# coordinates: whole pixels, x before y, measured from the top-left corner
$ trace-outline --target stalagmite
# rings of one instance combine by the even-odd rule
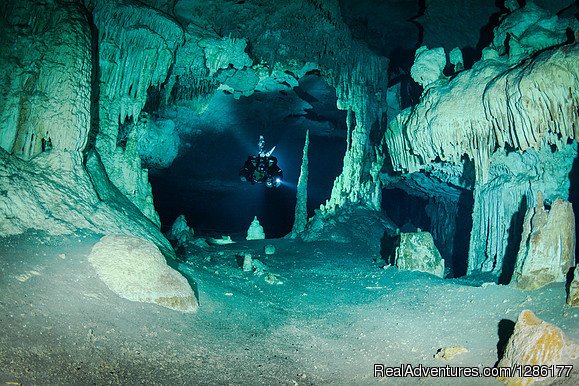
[[[161,85],[166,79],[177,48],[183,41],[183,30],[176,22],[161,12],[135,1],[127,0],[116,2],[105,0],[88,1],[98,32],[100,75],[99,126],[95,146],[100,155],[111,182],[128,198],[153,222],[160,226],[160,220],[153,206],[151,188],[148,182],[148,171],[141,168],[141,160],[138,153],[136,134],[130,133],[124,147],[119,145],[119,129],[129,117],[135,123],[147,99],[148,87]]]
[[[305,141],[303,149],[302,162],[297,186],[296,201],[294,224],[291,233],[291,238],[295,238],[300,233],[304,231],[307,221],[308,212],[307,209],[307,195],[308,173],[308,160],[309,138],[309,129],[306,133]]]
[[[256,216],[255,216],[247,231],[246,241],[247,240],[258,240],[265,239],[265,235],[263,227],[260,225],[259,221]]]

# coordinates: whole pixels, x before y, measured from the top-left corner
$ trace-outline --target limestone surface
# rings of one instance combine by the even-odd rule
[[[579,356],[579,345],[569,340],[559,328],[540,319],[530,310],[523,310],[520,314],[515,325],[513,334],[508,341],[503,358],[498,362],[498,367],[509,367],[531,365],[541,365],[545,366],[570,364]],[[498,378],[510,385],[528,385],[540,381],[544,381],[549,378],[544,376],[528,377],[515,376],[510,378]]]
[[[265,239],[265,235],[263,227],[260,225],[259,221],[256,215],[253,220],[248,229],[247,233],[246,240],[258,240]]]
[[[91,80],[92,63],[91,58],[91,33],[86,13],[78,2],[38,2],[33,0],[10,1],[2,5],[0,25],[0,44],[3,48],[0,52],[0,146],[10,153],[27,160],[52,149],[63,151],[79,151],[85,147],[90,126]]]
[[[168,240],[176,240],[179,246],[192,238],[194,234],[193,230],[188,225],[186,219],[184,215],[179,215],[176,219],[167,235]]]
[[[438,359],[449,360],[450,360],[459,355],[465,353],[469,351],[468,349],[462,346],[449,346],[447,347],[443,347],[433,356]]]
[[[438,80],[443,78],[443,71],[447,63],[444,48],[429,49],[425,46],[422,46],[416,51],[414,64],[411,68],[411,76],[415,81],[425,88]]]
[[[52,235],[72,234],[78,229],[87,229],[100,234],[116,234],[137,236],[151,241],[157,245],[167,257],[175,257],[173,248],[153,223],[143,216],[139,209],[111,184],[96,153],[89,152],[84,165],[81,152],[45,152],[29,161],[24,161],[9,154],[0,147],[0,220],[0,235],[4,236],[20,234],[29,229],[43,230]]]
[[[444,261],[441,256],[434,243],[432,236],[429,232],[416,232],[412,233],[400,233],[400,244],[396,247],[395,254],[395,265],[398,269],[405,270],[420,271],[432,274],[440,277],[444,277]]]
[[[140,238],[129,236],[105,236],[95,244],[88,258],[101,280],[116,294],[131,301],[154,303],[164,307],[184,312],[195,312],[199,306],[192,290],[187,281],[181,274],[169,267],[160,251],[153,243]]]
[[[545,209],[542,196],[539,193],[535,207],[529,209],[525,215],[522,237],[513,276],[512,283],[520,289],[531,290],[541,287],[552,282],[565,282],[567,273],[574,264],[575,256],[575,219],[571,203],[558,199],[554,201],[549,211]]]
[[[297,187],[295,213],[294,222],[291,233],[291,237],[294,238],[300,233],[304,231],[307,223],[307,196],[308,174],[308,160],[309,138],[309,131],[307,131],[304,146],[303,148],[302,161]]]
[[[139,156],[145,165],[150,168],[162,169],[171,166],[179,151],[180,138],[173,121],[168,119],[161,119],[157,120],[147,119],[141,130],[137,132],[137,148]]]
[[[579,268],[576,266],[574,269],[574,276],[572,282],[570,283],[569,290],[567,298],[567,304],[573,307],[578,307],[579,305]]]

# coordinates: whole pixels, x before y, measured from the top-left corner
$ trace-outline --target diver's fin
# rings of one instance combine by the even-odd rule
[[[265,154],[267,158],[268,157],[271,156],[271,155],[274,151],[276,147],[275,145],[270,151]]]

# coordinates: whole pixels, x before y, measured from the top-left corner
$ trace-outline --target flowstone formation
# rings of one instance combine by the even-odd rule
[[[529,209],[525,215],[521,243],[515,266],[512,282],[517,288],[528,290],[539,288],[552,282],[565,282],[568,271],[575,264],[575,218],[571,204],[558,199],[554,201],[550,209],[545,209],[541,193],[539,193],[535,207]]]
[[[52,235],[70,234],[81,228],[104,234],[136,235],[154,242],[167,257],[174,257],[174,251],[155,225],[143,216],[142,211],[111,183],[98,153],[87,150],[91,143],[90,131],[98,129],[94,124],[99,114],[95,111],[98,94],[95,90],[94,76],[99,70],[94,58],[91,24],[85,8],[78,2],[38,2],[22,0],[2,3],[0,23],[2,46],[13,48],[0,51],[0,71],[3,75],[3,92],[0,101],[0,148],[0,217],[0,235],[5,236],[23,233],[28,229],[43,230]]]
[[[183,43],[183,30],[176,22],[161,12],[143,5],[135,1],[85,0],[87,7],[91,12],[98,31],[99,85],[98,120],[92,130],[98,130],[94,146],[99,153],[111,182],[126,196],[153,222],[160,226],[160,220],[153,206],[151,188],[148,182],[147,170],[142,168],[137,143],[139,134],[134,130],[123,133],[121,129],[127,119],[131,119],[136,122],[147,100],[147,91],[152,86],[158,86],[166,80],[177,47]]]
[[[560,18],[528,2],[526,6],[507,13],[495,29],[493,43],[482,51],[482,59],[466,70],[455,67],[456,72],[449,78],[441,77],[442,57],[424,49],[417,51],[414,75],[425,87],[419,104],[403,111],[390,121],[384,142],[393,172],[402,172],[410,188],[418,180],[421,191],[436,191],[430,196],[456,197],[464,190],[472,190],[474,201],[467,273],[489,272],[508,282],[519,242],[524,214],[542,191],[546,202],[553,203],[557,198],[568,199],[571,168],[577,155],[577,141],[579,137],[579,116],[577,109],[579,98],[579,69],[576,64],[579,56],[579,46],[569,32],[578,30],[577,20]],[[383,180],[392,184],[392,177],[384,175]],[[440,191],[441,182],[445,191],[456,192],[450,195]],[[426,68],[433,68],[429,75]]]
[[[0,43],[3,48],[0,52],[0,75],[3,80],[0,84],[0,146],[9,153],[27,161],[45,151],[79,151],[84,149],[90,127],[91,77],[92,65],[90,48],[91,40],[90,26],[80,4],[72,2],[58,4],[23,0],[6,2],[1,5]]]

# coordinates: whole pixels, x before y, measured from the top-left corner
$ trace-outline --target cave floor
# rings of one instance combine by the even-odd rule
[[[502,384],[493,378],[459,379],[415,378],[396,379],[374,378],[373,365],[397,366],[408,363],[426,366],[494,366],[501,342],[505,342],[520,311],[531,308],[540,318],[558,325],[570,337],[579,341],[579,310],[566,307],[564,284],[554,284],[535,291],[522,292],[506,286],[483,285],[467,280],[445,280],[418,272],[400,272],[393,268],[379,269],[363,245],[322,242],[307,243],[281,239],[246,241],[199,250],[192,247],[182,252],[188,259],[179,268],[196,280],[200,307],[197,314],[184,314],[151,304],[131,302],[118,297],[101,282],[86,259],[98,237],[94,234],[80,234],[67,237],[50,237],[32,233],[0,240],[0,382],[8,384],[151,384],[334,384],[363,385],[377,383],[402,384]],[[242,252],[248,252],[265,264],[267,274],[261,275],[242,271],[236,256]],[[449,360],[433,358],[439,348],[462,345],[469,351]],[[564,384],[578,384],[576,363],[572,378],[560,379]],[[266,256],[262,250],[266,244],[274,245],[277,253]]]

